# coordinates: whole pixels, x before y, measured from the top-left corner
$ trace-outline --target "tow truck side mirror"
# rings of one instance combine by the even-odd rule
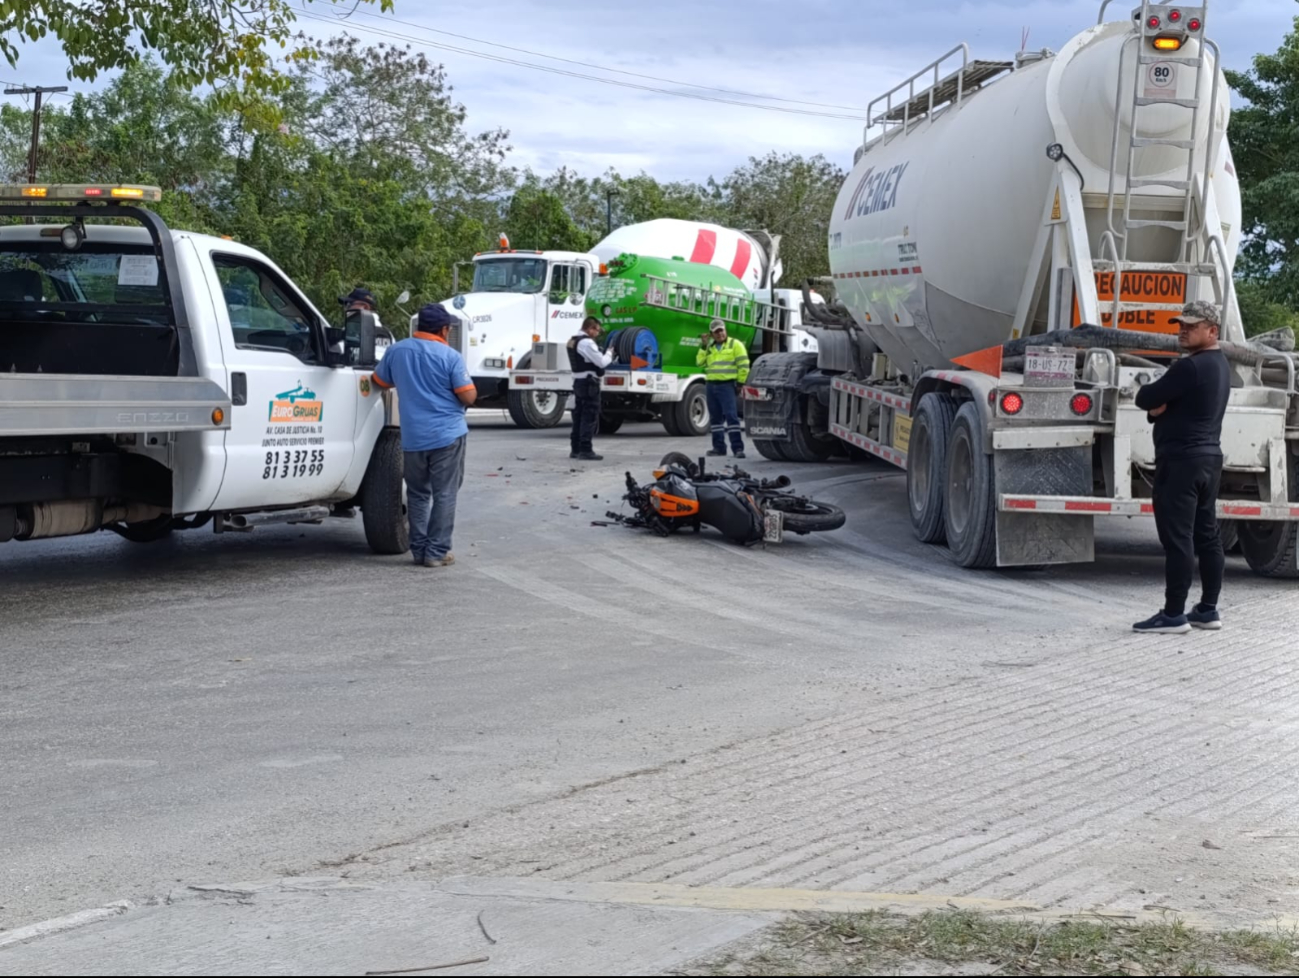
[[[345,329],[346,337],[346,346],[350,352],[355,349],[354,366],[362,368],[373,368],[377,363],[377,346],[378,328],[375,316],[371,312],[364,310],[352,310],[347,316]]]

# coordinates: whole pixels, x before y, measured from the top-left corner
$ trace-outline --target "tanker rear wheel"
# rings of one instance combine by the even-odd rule
[[[507,394],[507,408],[512,419],[517,427],[527,429],[543,429],[557,426],[563,420],[566,409],[567,394],[550,390],[527,391],[511,390]],[[530,369],[531,353],[520,359],[518,366],[519,371]]]
[[[1285,522],[1239,521],[1238,526],[1239,546],[1250,568],[1258,575],[1275,578],[1299,578],[1299,523]],[[1299,501],[1299,454],[1289,454],[1287,480],[1291,501]]]
[[[765,458],[772,461],[789,461],[783,450],[784,446],[783,443],[770,440],[760,439],[751,439],[755,449]]]
[[[695,382],[688,387],[681,401],[664,406],[662,414],[664,425],[670,434],[682,437],[698,437],[708,434],[710,429],[709,416],[705,386],[703,382]]]
[[[947,452],[958,405],[951,394],[932,392],[922,398],[914,418],[907,460],[907,491],[911,521],[916,537],[924,543],[941,544],[946,540],[945,509],[945,491]]]
[[[957,412],[947,452],[945,486],[946,492],[944,520],[949,549],[962,567],[978,569],[996,567],[996,502],[995,479],[992,456],[984,451],[984,425],[979,406],[968,401]]]

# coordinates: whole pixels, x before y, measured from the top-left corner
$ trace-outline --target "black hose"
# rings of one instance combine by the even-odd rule
[[[1025,355],[1029,347],[1051,345],[1073,348],[1105,348],[1113,350],[1135,350],[1165,352],[1175,355],[1182,351],[1177,336],[1127,330],[1103,328],[1093,325],[1084,325],[1076,328],[1026,337],[1003,344],[1003,356],[1008,358]],[[1221,343],[1221,349],[1229,361],[1255,368],[1269,358],[1268,354],[1232,343]]]

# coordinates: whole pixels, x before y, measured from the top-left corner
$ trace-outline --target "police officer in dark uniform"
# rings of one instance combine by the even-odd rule
[[[573,377],[575,404],[572,412],[571,459],[599,461],[604,458],[593,451],[593,438],[599,422],[601,379],[613,359],[613,353],[601,353],[596,340],[602,330],[602,324],[594,317],[587,317],[583,323],[580,332],[567,343],[567,353]]]

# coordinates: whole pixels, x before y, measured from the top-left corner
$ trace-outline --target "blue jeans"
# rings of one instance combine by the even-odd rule
[[[404,470],[409,520],[411,553],[418,563],[429,557],[436,560],[446,556],[451,550],[458,491],[464,480],[466,436],[462,436],[449,446],[429,451],[404,452]]]
[[[736,384],[730,380],[724,382],[710,382],[706,384],[706,394],[714,450],[724,454],[726,450],[726,437],[728,434],[733,453],[744,452],[741,423],[739,419],[737,405]]]

